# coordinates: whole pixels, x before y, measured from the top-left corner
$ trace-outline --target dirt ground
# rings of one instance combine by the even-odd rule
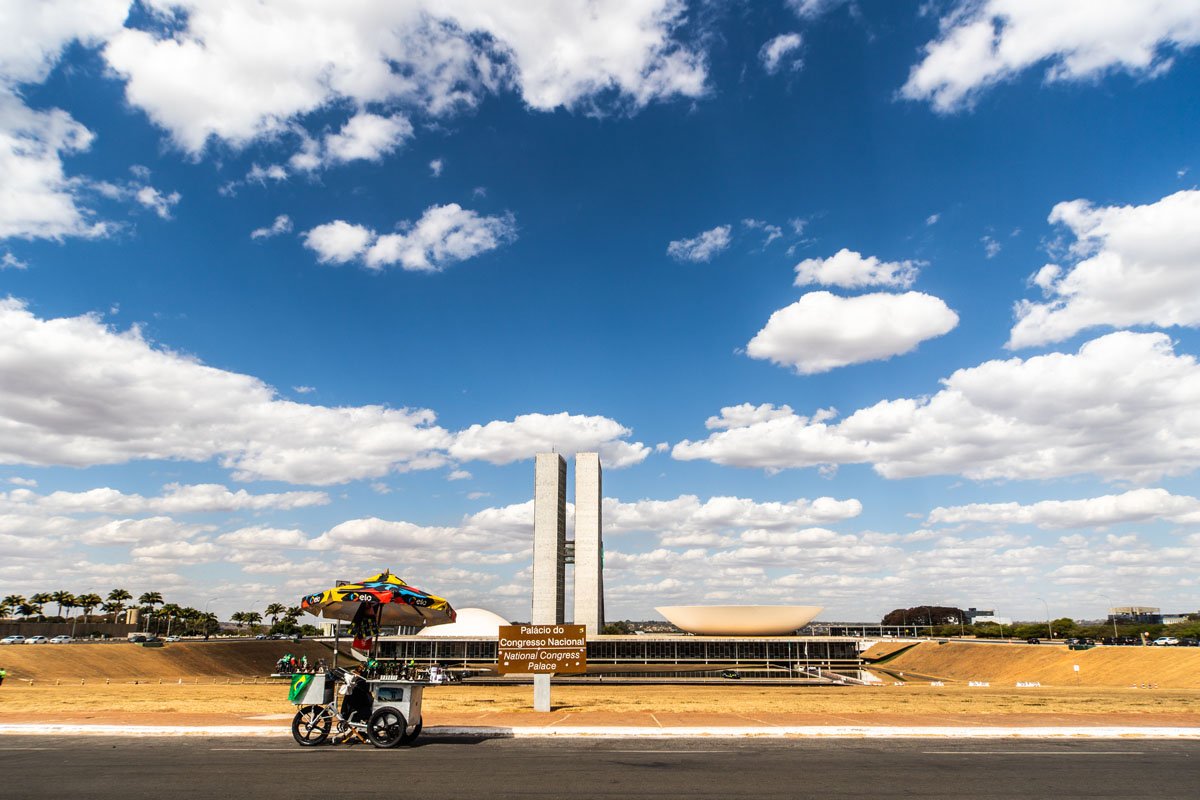
[[[308,657],[311,663],[332,657],[332,648],[318,641],[305,640],[298,642],[239,639],[214,639],[208,642],[194,641],[167,643],[163,647],[149,648],[126,642],[112,643],[76,643],[64,645],[10,646],[0,647],[0,663],[14,680],[23,679],[76,681],[82,680],[147,681],[205,678],[240,679],[271,674],[276,661],[285,653]]]
[[[957,681],[1018,682],[1034,682],[1063,687],[1079,686],[1125,688],[1150,684],[1163,688],[1200,690],[1200,648],[1160,647],[1095,647],[1087,650],[1073,651],[1061,645],[994,644],[950,641],[944,644],[923,642],[882,663],[889,670],[939,677]],[[888,643],[881,643],[865,653],[867,657],[885,655]]]
[[[884,714],[921,715],[1095,714],[1186,715],[1200,726],[1200,692],[1189,690],[1086,688],[985,688],[951,684],[941,688],[918,684],[876,687],[766,687],[725,684],[680,686],[555,686],[552,693],[555,710],[574,712],[648,713],[833,714],[849,717]],[[33,714],[101,714],[119,711],[153,715],[291,715],[295,708],[287,702],[287,683],[278,681],[268,685],[154,684],[27,685],[8,681],[0,689],[0,721],[15,721]],[[467,685],[428,688],[424,696],[424,712],[433,720],[440,714],[495,712],[532,712],[532,686],[475,686]]]

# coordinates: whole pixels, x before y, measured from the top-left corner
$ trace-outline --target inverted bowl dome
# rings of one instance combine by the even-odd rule
[[[690,633],[706,635],[774,635],[789,634],[809,623],[824,608],[819,606],[744,605],[710,606],[677,606],[659,607],[655,610],[677,627]]]
[[[465,608],[457,611],[457,617],[456,622],[438,626],[425,628],[419,631],[417,635],[427,637],[497,636],[499,627],[510,624],[508,620],[488,610],[480,608]]]

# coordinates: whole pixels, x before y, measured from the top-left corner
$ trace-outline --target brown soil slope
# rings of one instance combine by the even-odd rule
[[[914,642],[910,641],[896,641],[894,642],[877,642],[861,654],[862,657],[865,661],[870,662],[885,658],[905,649],[915,646]]]
[[[1083,651],[1072,651],[1062,646],[982,644],[954,642],[943,644],[924,642],[886,663],[887,670],[911,672],[959,681],[1019,682],[1034,681],[1050,686],[1128,687],[1145,684],[1154,684],[1162,688],[1200,689],[1200,649],[1169,647],[1097,647]]]
[[[104,679],[123,681],[201,677],[237,678],[270,675],[278,658],[287,652],[299,656],[307,655],[311,664],[320,658],[331,659],[333,650],[321,642],[253,641],[217,640],[208,642],[176,642],[157,648],[147,648],[128,643],[0,646],[0,666],[5,668],[13,679],[57,680]]]

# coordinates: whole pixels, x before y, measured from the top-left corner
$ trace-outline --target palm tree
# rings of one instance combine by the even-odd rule
[[[288,608],[284,614],[284,617],[294,622],[304,613],[302,608],[298,606],[292,606]]]
[[[113,621],[117,623],[120,613],[125,609],[125,603],[132,599],[132,595],[126,590],[122,588],[116,588],[109,592],[107,599],[112,606],[114,617]]]
[[[146,617],[146,623],[143,630],[148,630],[150,619],[154,614],[156,606],[163,604],[163,599],[161,593],[157,592],[146,592],[139,596],[137,602],[140,608]]]
[[[247,612],[242,612],[234,612],[229,619],[237,624],[239,631],[247,621]]]
[[[69,595],[68,597],[64,598],[61,602],[62,607],[68,609],[68,616],[69,618],[70,609],[81,607],[77,597],[73,595]]]
[[[283,615],[287,611],[287,607],[280,603],[276,602],[266,606],[265,613],[270,619],[273,626],[277,623],[279,616]]]
[[[26,602],[26,598],[20,595],[13,594],[4,597],[0,602],[0,607],[6,609],[5,614],[13,614],[19,606]]]
[[[63,617],[63,608],[67,607],[65,602],[73,598],[73,596],[69,591],[63,590],[57,590],[51,594],[52,602],[55,602],[58,606],[58,616]]]
[[[257,612],[252,611],[250,612],[246,612],[245,617],[245,621],[249,624],[253,625],[259,623],[262,619],[262,615]]]
[[[43,607],[46,603],[53,602],[53,597],[51,593],[42,592],[33,595],[30,599],[30,603],[38,607],[36,612],[40,619],[44,619]]]
[[[172,603],[167,603],[162,606],[160,613],[166,616],[168,620],[167,635],[170,635],[173,620],[178,616],[182,609],[179,605]]]
[[[90,621],[89,617],[92,609],[100,605],[104,601],[97,593],[88,593],[75,598],[75,602],[83,609],[84,613],[85,622]]]
[[[17,606],[17,614],[27,620],[28,617],[41,613],[41,606],[26,601]]]

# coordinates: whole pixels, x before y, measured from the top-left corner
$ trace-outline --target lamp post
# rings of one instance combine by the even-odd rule
[[[1117,622],[1115,613],[1112,613],[1115,606],[1110,606],[1110,611],[1109,615],[1111,619],[1113,627],[1114,641],[1118,638]],[[1112,598],[1102,593],[1098,593],[1098,595],[1108,600],[1111,605],[1113,602]]]
[[[1054,637],[1049,613],[1048,609],[1048,605],[1044,599],[1040,597],[1036,598],[1043,603],[1045,611],[1049,638],[1052,641]]]

